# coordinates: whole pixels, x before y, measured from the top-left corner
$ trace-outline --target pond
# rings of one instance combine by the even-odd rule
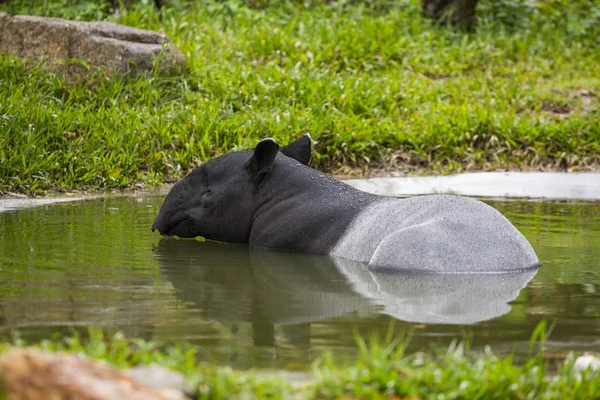
[[[133,197],[109,197],[0,212],[0,335],[9,339],[16,332],[30,341],[92,326],[133,336],[169,341],[183,339],[200,345],[203,359],[236,367],[304,369],[328,348],[340,359],[351,359],[356,355],[355,334],[384,333],[393,322],[393,329],[413,332],[409,349],[419,350],[468,338],[473,349],[489,345],[497,352],[526,354],[531,333],[542,319],[555,326],[546,347],[555,354],[571,349],[600,351],[600,202],[571,200],[567,201],[483,200],[505,214],[531,242],[544,266],[539,271],[512,275],[482,276],[385,275],[370,273],[359,265],[324,257],[254,250],[247,247],[194,240],[163,239],[149,230],[163,197],[146,195]]]

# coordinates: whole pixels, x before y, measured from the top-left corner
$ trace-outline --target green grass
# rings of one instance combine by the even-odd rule
[[[120,332],[110,336],[99,330],[91,329],[86,337],[76,334],[72,336],[49,340],[44,340],[34,346],[53,352],[63,352],[84,354],[93,359],[104,360],[121,369],[139,365],[146,365],[157,364],[182,373],[191,387],[197,389],[200,398],[220,399],[237,398],[273,398],[278,399],[289,398],[292,391],[291,385],[277,377],[262,377],[236,372],[226,367],[214,367],[207,363],[197,360],[198,348],[185,343],[167,345],[156,341],[147,341],[140,339],[127,339]],[[14,347],[22,347],[26,345],[24,341],[18,338],[12,342],[0,344],[0,354]]]
[[[0,192],[15,191],[31,194],[54,190],[130,187],[137,183],[152,185],[179,178],[189,169],[220,153],[248,148],[267,135],[285,143],[308,131],[316,142],[313,166],[328,172],[382,168],[447,172],[478,169],[511,168],[596,169],[600,158],[600,1],[552,1],[482,0],[478,12],[478,27],[472,32],[452,29],[422,20],[418,0],[339,1],[330,3],[281,1],[244,3],[239,1],[173,2],[159,13],[144,1],[115,16],[102,2],[54,0],[16,0],[0,5],[4,11],[92,20],[102,19],[165,32],[189,59],[189,69],[181,76],[167,79],[155,76],[121,77],[102,75],[83,83],[71,84],[37,66],[29,67],[14,58],[0,55]]]
[[[564,362],[551,364],[539,349],[543,342],[545,325],[541,324],[533,335],[531,343],[531,359],[523,363],[517,363],[510,357],[497,357],[488,349],[481,354],[472,354],[459,344],[441,352],[418,353],[410,355],[404,353],[405,336],[394,338],[390,335],[386,338],[357,339],[361,355],[353,366],[339,366],[327,355],[315,362],[313,370],[314,380],[310,383],[295,386],[279,377],[253,371],[234,371],[228,368],[214,366],[198,360],[197,348],[183,344],[166,346],[157,342],[125,339],[121,334],[106,336],[99,331],[91,330],[89,337],[76,336],[42,342],[36,346],[49,350],[81,353],[93,358],[105,360],[120,368],[155,363],[183,373],[193,387],[198,388],[199,398],[222,399],[234,398],[255,399],[334,399],[338,398],[383,399],[411,398],[420,399],[600,399],[600,371],[572,372],[575,355],[569,354]],[[24,346],[22,341],[0,345],[0,353],[14,346]]]

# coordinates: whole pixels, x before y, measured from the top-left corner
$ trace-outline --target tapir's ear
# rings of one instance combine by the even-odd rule
[[[266,172],[272,164],[279,150],[279,146],[275,140],[271,138],[267,138],[260,141],[257,145],[254,151],[253,155],[248,164],[248,168],[254,173],[258,174],[262,174]]]
[[[305,134],[300,138],[289,144],[281,150],[283,154],[294,159],[307,166],[310,161],[311,155],[311,138],[309,134]]]

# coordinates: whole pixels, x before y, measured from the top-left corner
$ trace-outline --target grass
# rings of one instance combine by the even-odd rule
[[[165,32],[188,58],[189,66],[184,75],[168,78],[149,75],[119,77],[100,74],[87,82],[69,83],[38,66],[28,66],[6,55],[0,56],[0,192],[14,191],[34,195],[49,190],[121,188],[138,184],[153,185],[179,178],[189,169],[220,153],[251,148],[260,138],[272,136],[283,144],[309,131],[315,141],[314,166],[328,172],[368,171],[379,168],[449,172],[471,170],[547,168],[583,170],[596,169],[600,163],[600,1],[553,1],[481,0],[477,27],[472,33],[435,25],[421,18],[418,0],[335,1],[330,3],[282,1],[244,3],[238,0],[197,2],[173,1],[159,13],[147,1],[136,4],[128,11],[113,15],[103,2],[54,0],[17,0],[0,4],[0,11],[93,20],[101,19]]]
[[[76,334],[70,337],[42,341],[34,346],[42,349],[54,352],[63,352],[83,354],[93,359],[104,360],[118,368],[122,369],[138,365],[146,365],[157,364],[182,373],[185,377],[191,388],[197,388],[198,398],[225,399],[233,397],[240,398],[268,398],[281,399],[289,397],[292,389],[288,383],[277,377],[261,377],[235,372],[225,367],[214,367],[197,359],[198,348],[184,343],[168,345],[155,341],[147,341],[139,339],[127,339],[120,332],[111,336],[106,335],[99,330],[90,329],[87,338]],[[15,347],[23,347],[27,345],[21,338],[9,343],[3,343],[0,347],[0,353]]]
[[[36,346],[49,350],[81,353],[93,358],[105,360],[120,368],[154,363],[182,372],[193,387],[198,388],[198,398],[217,399],[229,398],[314,399],[480,399],[582,399],[591,400],[600,398],[600,371],[572,372],[575,356],[569,353],[564,363],[554,365],[544,358],[542,348],[545,325],[541,324],[532,337],[532,358],[524,363],[517,363],[510,357],[497,357],[488,349],[482,354],[472,355],[461,345],[452,346],[444,352],[420,353],[409,355],[404,353],[405,336],[394,338],[390,335],[385,338],[357,339],[360,351],[359,359],[352,366],[339,366],[327,355],[315,362],[313,370],[314,382],[300,386],[293,385],[281,378],[249,371],[234,371],[228,368],[216,367],[198,360],[196,348],[183,344],[164,346],[157,342],[125,339],[121,334],[107,336],[96,330],[90,330],[89,337],[76,336],[42,342]],[[23,342],[17,341],[11,345],[3,344],[0,348],[1,353],[13,346],[24,346]]]

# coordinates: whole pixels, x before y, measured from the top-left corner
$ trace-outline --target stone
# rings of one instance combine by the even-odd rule
[[[153,70],[156,61],[160,75],[173,75],[185,68],[187,62],[185,57],[170,41],[166,36],[157,32],[128,27],[106,22],[83,22],[31,16],[11,16],[0,12],[0,53],[5,53],[34,62],[44,60],[47,68],[64,72],[71,77],[88,76],[101,69],[120,74],[124,74],[129,71],[140,72]]]
[[[188,385],[184,376],[180,373],[176,372],[155,364],[150,365],[140,365],[124,371],[124,374],[130,377],[142,382],[151,387],[159,389],[162,388],[167,388],[186,393],[192,398],[194,394],[193,388]]]
[[[48,399],[110,400],[115,399],[142,400],[190,400],[182,391],[171,387],[153,387],[114,368],[104,361],[91,360],[82,355],[59,353],[53,353],[33,348],[11,349],[0,357],[0,377],[7,398],[27,400]]]
[[[452,23],[456,25],[472,25],[475,20],[476,7],[479,0],[422,0],[422,13],[427,17],[437,20],[441,20],[444,16],[446,10],[452,5],[454,5],[454,12],[452,16]]]

